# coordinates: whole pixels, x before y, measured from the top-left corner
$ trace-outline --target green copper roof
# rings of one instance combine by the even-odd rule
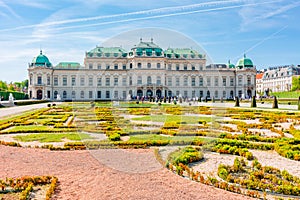
[[[60,69],[77,69],[81,68],[80,63],[74,62],[60,62],[59,64],[55,66],[55,68]]]
[[[42,54],[42,50],[41,50],[39,55],[38,56],[33,58],[32,63],[32,65],[38,66],[42,66],[51,67],[52,65],[47,57],[48,56],[46,56]]]
[[[190,48],[168,48],[168,49],[164,51],[165,56],[171,58],[172,54],[174,54],[175,58],[184,57],[182,58],[187,58],[189,56],[192,58],[203,58],[203,55],[198,53],[197,51]]]
[[[123,57],[127,56],[127,54],[126,50],[120,47],[98,47],[97,45],[97,47],[93,49],[88,52],[87,51],[87,56],[88,54],[91,58],[94,55],[100,57],[104,56],[105,57],[118,57],[123,56]]]
[[[247,56],[245,54],[244,57],[239,60],[236,66],[241,69],[242,68],[252,68],[253,66],[253,61],[252,63],[251,59],[245,57]]]
[[[227,66],[230,68],[235,68],[235,65],[230,62],[230,61],[229,59]]]
[[[140,43],[134,46],[131,50],[137,52],[135,53],[139,56],[142,56],[144,51],[148,57],[154,55],[151,53],[155,52],[155,55],[158,56],[162,56],[162,52],[163,52],[162,48],[157,45],[154,42],[153,44],[153,39],[151,39],[151,42],[143,42],[141,38],[140,41]]]

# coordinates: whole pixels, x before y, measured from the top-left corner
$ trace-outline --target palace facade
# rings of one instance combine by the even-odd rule
[[[84,65],[74,62],[61,62],[54,67],[48,58],[42,52],[30,62],[28,67],[29,85],[28,91],[30,98],[38,99],[63,100],[105,100],[130,99],[144,96],[167,97],[172,96],[192,98],[203,98],[228,99],[237,96],[244,98],[248,98],[255,95],[256,73],[256,69],[251,60],[245,56],[239,60],[236,66],[230,63],[226,64],[206,64],[206,56],[190,48],[169,48],[164,50],[152,41],[145,42],[140,39],[140,42],[129,51],[119,47],[97,47],[85,53]]]

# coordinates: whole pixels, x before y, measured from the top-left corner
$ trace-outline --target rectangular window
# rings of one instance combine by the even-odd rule
[[[126,91],[123,91],[122,94],[123,99],[126,99]]]
[[[91,63],[89,63],[89,69],[93,69],[93,64]]]
[[[126,86],[127,81],[126,77],[123,77],[122,80],[122,86]]]
[[[188,91],[184,91],[184,97],[187,97],[188,95]]]
[[[118,97],[118,91],[114,91],[114,98],[117,99]]]
[[[143,77],[139,76],[137,78],[137,84],[140,85],[142,84],[142,78]]]
[[[247,84],[250,85],[251,85],[251,76],[247,76]]]
[[[38,76],[37,80],[37,84],[40,85],[42,84],[42,77],[40,76]]]
[[[207,77],[207,86],[211,86],[211,77]]]
[[[110,69],[110,65],[106,65],[106,68],[107,70]]]
[[[214,80],[215,84],[213,85],[217,86],[219,85],[218,82],[218,77],[215,77],[215,82]]]
[[[126,70],[126,65],[123,65],[123,70]]]
[[[199,77],[199,86],[203,86],[203,77]]]
[[[131,87],[132,83],[132,77],[130,75],[129,80],[129,84]]]
[[[84,91],[81,91],[80,96],[82,98],[84,98]]]
[[[195,91],[192,91],[192,97],[195,97]]]
[[[194,86],[195,86],[195,77],[192,77],[192,80],[191,85]]]
[[[201,89],[199,93],[200,97],[203,97],[203,91]]]
[[[161,78],[159,77],[157,77],[157,82],[156,83],[157,85],[161,85]]]
[[[218,91],[215,91],[215,96],[214,94],[215,98],[218,98]]]
[[[222,77],[222,82],[223,86],[226,86],[226,77]]]
[[[180,91],[176,91],[176,96],[179,96],[180,95]]]
[[[63,79],[63,86],[67,86],[67,77],[64,76]]]
[[[226,98],[226,91],[223,91],[223,98]]]
[[[114,86],[118,86],[118,78],[116,76],[114,79]]]
[[[110,98],[110,91],[106,91],[106,98]]]
[[[187,70],[187,64],[184,64],[184,70]]]
[[[234,86],[234,78],[232,77],[230,77],[230,86]]]
[[[58,86],[58,77],[54,77],[54,86]]]
[[[107,76],[105,84],[106,86],[110,86],[110,78],[108,77]]]
[[[172,69],[172,65],[170,64],[168,64],[168,70],[171,70]]]
[[[102,78],[97,78],[97,86],[102,86]]]
[[[176,77],[176,86],[180,86],[180,78],[178,77]]]
[[[101,97],[101,91],[97,91],[97,98],[100,99]]]
[[[180,69],[179,64],[176,64],[176,70],[178,71]]]
[[[89,77],[89,86],[93,86],[93,77]]]
[[[117,70],[118,69],[118,65],[114,65],[114,69]]]
[[[80,86],[84,86],[85,84],[85,79],[86,78],[82,77],[80,79]]]
[[[239,76],[238,79],[238,85],[241,86],[242,86],[242,76]]]
[[[238,97],[241,98],[242,96],[242,90],[239,90],[238,93]]]
[[[97,68],[100,69],[101,69],[101,64],[98,64]]]
[[[93,91],[89,91],[89,98],[93,98]]]
[[[188,77],[184,77],[184,86],[188,86]]]
[[[50,77],[48,75],[47,80],[47,85],[50,85]]]
[[[161,63],[157,63],[157,69],[160,69],[161,67]]]
[[[167,81],[168,79],[168,86],[172,86],[172,77],[168,77]]]
[[[71,85],[74,86],[76,85],[76,77],[72,77],[71,80]]]

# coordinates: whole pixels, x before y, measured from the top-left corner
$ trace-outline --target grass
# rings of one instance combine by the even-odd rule
[[[43,134],[36,134],[22,135],[14,136],[13,138],[19,141],[23,142],[27,142],[38,141],[43,143],[50,142],[62,142],[64,138],[65,139],[76,141],[80,141],[86,139],[94,139],[90,135],[81,133],[70,133],[52,134],[45,134],[41,133]]]
[[[210,141],[211,139],[202,138],[197,136],[192,136],[194,137],[188,136],[190,137],[180,136],[165,136],[153,134],[141,134],[143,135],[138,135],[130,136],[129,142],[143,142],[147,141],[148,142],[157,141],[170,142],[183,141],[187,143],[191,143],[195,141],[201,140],[202,141]]]
[[[144,121],[161,122],[185,122],[188,124],[196,124],[200,121],[204,121],[208,122],[212,121],[212,119],[209,115],[209,117],[188,116],[174,115],[149,115],[151,116],[147,116],[134,118],[132,120],[140,121]]]
[[[299,98],[300,95],[300,91],[292,91],[290,92],[273,92],[269,95],[273,96],[277,96],[279,98]]]

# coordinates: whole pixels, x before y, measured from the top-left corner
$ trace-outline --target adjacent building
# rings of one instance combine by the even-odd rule
[[[239,60],[236,66],[230,63],[226,64],[206,64],[206,56],[191,48],[171,48],[163,49],[152,41],[143,42],[140,38],[140,42],[128,51],[120,47],[97,47],[85,53],[84,64],[73,62],[61,62],[54,66],[42,52],[30,62],[28,67],[29,85],[29,94],[30,98],[41,99],[46,98],[52,100],[58,99],[65,100],[97,100],[128,99],[145,96],[146,97],[152,96],[159,97],[179,96],[189,98],[204,97],[219,99],[226,99],[238,96],[242,98],[249,98],[256,94],[256,69],[251,60],[245,56]]]
[[[300,74],[300,66],[288,65],[284,65],[286,66],[270,67],[263,71],[263,75],[261,79],[261,83],[257,83],[257,91],[263,93],[264,95],[268,95],[270,91],[271,92],[275,92],[290,91],[292,87],[292,80],[294,76],[299,76]]]

